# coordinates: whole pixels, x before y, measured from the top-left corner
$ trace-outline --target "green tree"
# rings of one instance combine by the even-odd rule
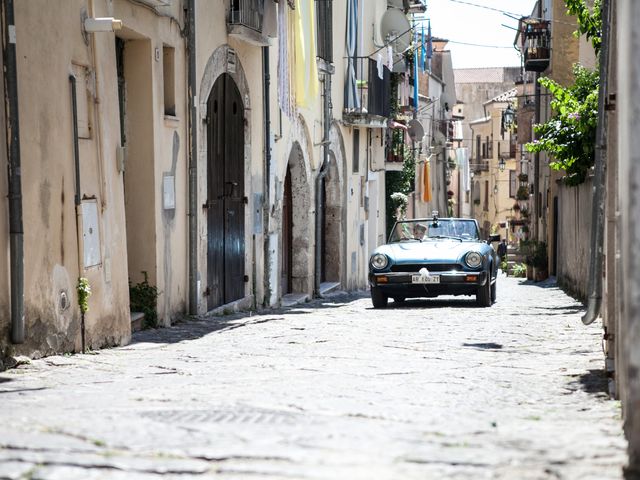
[[[397,193],[407,195],[415,189],[415,158],[414,153],[409,146],[404,145],[404,161],[402,171],[390,171],[386,172],[385,196],[386,198],[386,226],[388,235],[395,222],[395,214],[399,200],[402,196]]]
[[[591,41],[593,47],[597,55],[600,51],[602,32],[602,15],[601,17],[602,4],[602,0],[594,0],[592,9],[586,5],[585,0],[565,0],[568,14],[576,16],[578,25],[577,36],[581,35],[585,35],[587,39]]]
[[[599,77],[598,73],[585,68],[575,64],[573,70],[575,78],[574,84],[565,88],[549,78],[543,78],[539,80],[540,84],[548,90],[553,97],[551,104],[554,114],[546,123],[533,126],[537,138],[526,146],[529,152],[548,152],[551,156],[550,166],[556,170],[564,170],[566,174],[564,181],[569,185],[578,185],[584,181],[589,170],[594,165],[598,104],[598,93]]]
[[[599,73],[574,64],[573,70],[575,78],[574,84],[565,88],[547,77],[539,79],[540,84],[546,88],[553,97],[551,104],[554,114],[546,123],[534,126],[536,140],[526,145],[529,152],[547,152],[552,157],[550,167],[567,172],[564,180],[568,185],[577,185],[585,181],[589,169],[594,165],[598,104]],[[565,0],[568,14],[576,16],[578,27],[576,36],[584,35],[591,43],[596,53],[600,51],[602,32],[602,0],[594,0],[592,8],[583,0]]]

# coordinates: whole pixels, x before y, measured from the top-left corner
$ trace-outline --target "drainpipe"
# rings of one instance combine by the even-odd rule
[[[324,196],[322,190],[322,181],[325,177],[328,171],[329,165],[329,155],[330,145],[329,138],[332,113],[331,94],[331,73],[326,72],[323,77],[323,139],[322,143],[323,155],[323,163],[317,176],[315,188],[316,192],[316,206],[315,229],[316,242],[315,245],[315,262],[314,297],[320,296],[321,273],[322,257],[322,227],[324,220]]]
[[[264,161],[263,206],[263,228],[264,236],[263,240],[264,256],[264,298],[263,303],[266,307],[270,300],[271,295],[270,270],[270,263],[271,257],[269,245],[269,223],[271,172],[270,109],[270,70],[269,47],[265,45],[262,49],[263,90],[264,146]]]
[[[74,159],[75,179],[75,191],[74,200],[76,215],[76,227],[78,262],[78,277],[82,277],[83,260],[82,251],[82,242],[83,236],[80,229],[82,223],[81,194],[81,180],[78,127],[77,92],[77,81],[74,75],[70,74],[69,79],[71,92],[72,106],[73,138]],[[83,311],[81,313],[81,351],[85,354],[85,315]]]
[[[582,318],[582,322],[586,325],[591,324],[599,316],[602,301],[603,251],[604,229],[605,178],[605,167],[607,143],[607,130],[608,120],[606,110],[606,99],[608,92],[609,51],[610,35],[610,0],[604,0],[602,7],[602,22],[603,26],[599,73],[600,77],[598,107],[598,121],[596,135],[594,181],[594,196],[592,208],[592,227],[590,243],[592,254],[590,258],[589,270],[588,297],[587,311]]]
[[[198,225],[197,218],[198,213],[197,206],[197,133],[198,125],[197,121],[196,84],[196,57],[195,24],[195,0],[188,0],[187,8],[188,12],[187,26],[188,30],[187,39],[188,74],[188,106],[190,110],[189,123],[190,146],[189,157],[189,262],[189,313],[196,316],[198,312],[198,296],[197,243],[198,239],[197,232]]]
[[[18,93],[16,53],[16,39],[13,0],[2,0],[3,34],[3,58],[5,69],[4,81],[5,97],[6,132],[8,163],[9,232],[10,236],[11,328],[11,341],[15,344],[23,344],[25,339],[24,302],[24,268],[22,202],[21,179],[21,159],[20,155]]]

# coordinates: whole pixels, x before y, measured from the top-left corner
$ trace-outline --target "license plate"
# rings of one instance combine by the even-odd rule
[[[416,275],[412,275],[412,283],[417,284],[436,284],[440,283],[440,276],[438,275],[433,275],[425,276],[417,274]]]

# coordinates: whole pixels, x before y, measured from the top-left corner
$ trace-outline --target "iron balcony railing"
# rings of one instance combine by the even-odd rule
[[[263,28],[264,10],[264,0],[230,0],[230,6],[229,23],[232,27],[234,25],[247,27],[257,32],[261,33]]]
[[[391,94],[390,71],[385,65],[378,65],[377,61],[367,57],[353,57],[347,59],[347,75],[345,93],[344,114],[349,122],[360,118],[356,123],[366,122],[374,119],[387,120],[391,115]]]
[[[532,21],[525,23],[523,35],[524,35],[524,65],[526,71],[530,71],[541,72],[547,69],[550,63],[551,49],[551,34],[548,21],[541,20],[537,21]]]

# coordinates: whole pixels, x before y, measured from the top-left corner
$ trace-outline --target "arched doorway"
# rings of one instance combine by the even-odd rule
[[[328,172],[322,180],[321,189],[319,193],[322,197],[322,204],[324,205],[321,248],[321,282],[340,282],[342,250],[342,208],[340,182],[339,173],[335,155],[330,151]]]
[[[219,76],[212,89],[207,104],[207,225],[208,229],[207,248],[207,305],[209,310],[245,297],[245,229],[244,206],[245,202],[244,185],[244,107],[241,95],[233,79],[226,73]]]
[[[309,188],[302,149],[299,143],[295,142],[290,153],[285,173],[283,185],[282,218],[281,265],[281,294],[296,293],[305,293],[310,291],[311,287],[310,259],[312,254],[309,249],[311,244],[311,234],[309,214],[310,201],[309,196]]]

